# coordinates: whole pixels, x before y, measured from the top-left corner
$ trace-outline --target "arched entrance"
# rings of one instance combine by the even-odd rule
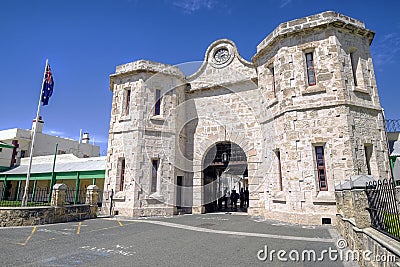
[[[210,148],[206,154],[203,161],[203,197],[205,212],[226,211],[247,211],[246,199],[248,199],[248,181],[247,158],[246,154],[240,146],[232,142],[226,141],[217,143]]]

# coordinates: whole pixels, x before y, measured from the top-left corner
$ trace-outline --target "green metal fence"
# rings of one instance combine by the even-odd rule
[[[46,206],[50,205],[49,197],[51,192],[49,188],[41,188],[37,187],[35,188],[28,188],[28,206]],[[0,207],[20,207],[22,203],[22,200],[25,188],[24,187],[20,187],[17,191],[12,194],[8,192],[6,193],[2,193],[0,200]]]

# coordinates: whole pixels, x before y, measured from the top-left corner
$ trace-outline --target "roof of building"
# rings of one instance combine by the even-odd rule
[[[400,141],[395,141],[394,144],[392,154],[391,152],[390,156],[400,157]]]
[[[30,142],[32,137],[31,136],[32,130],[28,129],[15,128],[11,128],[11,129],[0,130],[0,140],[11,140],[16,139],[21,140],[26,140]],[[61,140],[65,140],[78,143],[80,141],[71,138],[58,136],[57,135],[53,135],[40,131],[37,132],[38,135],[43,137],[44,138],[49,138]],[[100,146],[93,144],[80,142],[80,146],[96,147],[100,148]]]
[[[5,143],[1,141],[0,142],[0,148],[14,148],[14,145],[10,145]]]
[[[64,155],[58,155],[56,159],[55,170],[56,173],[64,172],[87,171],[105,170],[106,164],[106,156],[100,157],[78,158],[70,154]],[[50,173],[52,172],[54,156],[44,156],[42,157],[35,157],[32,164],[31,173]],[[29,166],[29,162],[23,161],[21,165],[5,172],[1,172],[0,175],[9,175],[26,174]]]

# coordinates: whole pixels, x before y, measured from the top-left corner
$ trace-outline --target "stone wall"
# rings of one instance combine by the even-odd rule
[[[241,57],[233,41],[222,39],[213,42],[207,49],[201,66],[193,75],[186,77],[174,66],[142,60],[117,67],[110,81],[113,98],[110,125],[105,191],[115,190],[115,210],[126,216],[160,215],[176,213],[177,175],[184,177],[183,185],[187,187],[185,205],[195,213],[205,213],[204,159],[209,149],[217,143],[228,141],[238,144],[247,155],[250,201],[249,214],[295,223],[321,224],[323,219],[334,224],[336,220],[334,185],[355,174],[371,174],[381,178],[388,178],[389,174],[385,131],[369,46],[375,34],[366,28],[364,23],[337,13],[329,11],[281,24],[258,45],[251,63]],[[315,146],[323,146],[327,186],[322,189],[319,183]],[[312,52],[316,83],[309,85],[307,74],[306,55]],[[157,192],[151,192],[152,159],[160,160],[157,175]],[[153,116],[156,89],[162,92],[161,115]],[[121,159],[125,159],[126,165],[123,189],[120,187],[121,177]],[[283,185],[281,190],[277,154],[279,150]],[[365,153],[368,148],[372,149],[368,170]],[[126,115],[127,93],[130,89],[131,95],[129,110]]]
[[[337,203],[337,222],[336,227],[341,236],[345,239],[346,249],[357,252],[361,255],[357,261],[362,266],[399,266],[400,262],[400,245],[398,241],[370,227],[371,225],[370,215],[367,209],[369,206],[367,196],[365,191],[366,183],[375,179],[371,176],[352,176],[349,181],[338,184],[335,192]]]
[[[277,168],[265,170],[266,180],[264,195],[265,203],[265,217],[269,218],[301,223],[321,224],[322,218],[329,218],[335,223],[335,208],[334,185],[355,174],[368,173],[365,146],[371,147],[370,172],[377,177],[388,178],[389,174],[385,132],[372,63],[369,46],[374,34],[361,22],[334,12],[329,11],[319,14],[283,23],[276,28],[257,48],[257,52],[253,59],[258,71],[258,86],[265,98],[270,117],[264,118],[263,124],[272,124],[275,134],[273,138],[273,149],[280,152],[281,158],[283,191],[278,190],[278,182],[279,176]],[[319,187],[315,156],[315,146],[323,146],[324,150],[325,167],[328,186],[326,192]],[[305,53],[312,53],[316,84],[308,85]],[[353,54],[356,76],[354,80],[350,58]],[[277,160],[273,159],[275,165]]]
[[[66,188],[65,184],[56,184],[53,188],[51,206],[37,207],[0,207],[0,227],[38,225],[56,223],[82,220],[96,218],[98,209],[97,204],[99,187],[92,185],[88,186],[86,204],[74,205],[64,205],[65,201],[65,192]]]
[[[105,191],[114,190],[114,210],[121,214],[129,216],[170,215],[174,213],[176,175],[183,175],[183,171],[173,167],[179,134],[179,118],[174,111],[178,106],[182,98],[185,84],[182,82],[183,74],[178,68],[163,64],[142,60],[117,67],[116,74],[111,76],[111,89],[113,93],[113,99],[111,117],[105,184]],[[152,183],[151,177],[153,160],[158,160],[157,184],[155,193],[151,191]],[[161,102],[159,115],[154,114],[157,90],[160,90]],[[125,160],[124,181],[121,180],[122,163]],[[110,203],[105,200],[104,209],[109,209]],[[130,91],[130,101],[126,99]]]

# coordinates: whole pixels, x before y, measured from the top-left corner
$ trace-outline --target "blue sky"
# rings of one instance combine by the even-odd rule
[[[63,1],[33,0],[1,0],[0,5],[1,14],[0,19],[0,76],[1,82],[0,130],[11,128],[30,128],[36,111],[46,58],[48,58],[52,68],[55,82],[54,93],[47,106],[43,107],[41,114],[45,122],[44,131],[57,135],[77,139],[80,129],[90,132],[96,144],[101,145],[102,154],[106,152],[112,94],[109,89],[109,75],[115,71],[115,66],[140,59],[146,59],[171,64],[202,60],[209,44],[218,39],[225,38],[233,40],[244,58],[250,61],[258,45],[279,23],[328,10],[333,10],[363,21],[368,28],[377,33],[371,47],[381,102],[387,118],[400,118],[399,109],[400,91],[398,85],[400,65],[400,17],[397,12],[400,8],[400,0],[381,1],[363,0],[268,0],[261,1],[217,0],[161,0],[157,1],[121,0],[67,0]]]

